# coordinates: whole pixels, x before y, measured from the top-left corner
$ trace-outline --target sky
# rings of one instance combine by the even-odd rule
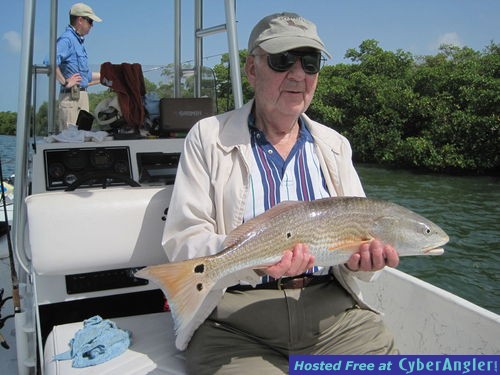
[[[500,1],[496,0],[236,0],[236,9],[238,48],[245,49],[251,29],[262,18],[272,13],[286,11],[298,13],[316,24],[320,36],[333,58],[326,64],[345,62],[344,55],[349,48],[357,48],[365,39],[376,39],[382,49],[394,51],[400,49],[416,55],[432,55],[437,53],[439,45],[443,43],[469,47],[481,51],[492,42],[500,43]],[[108,61],[117,64],[125,62],[142,64],[144,70],[166,65],[173,62],[173,9],[174,0],[84,0],[104,21],[96,24],[84,41],[93,70],[98,70],[101,63]],[[0,111],[17,111],[20,56],[22,40],[24,0],[0,0],[3,17],[0,26]],[[49,0],[38,0],[36,11],[39,17],[35,27],[35,40],[34,63],[41,65],[48,54],[49,29],[48,24]],[[183,37],[182,61],[193,59],[193,0],[182,0]],[[226,51],[226,34],[219,34],[207,37],[204,43],[205,65],[212,66],[220,62],[220,55]],[[224,23],[224,8],[222,0],[204,0],[205,28]],[[58,0],[58,36],[68,24],[68,11],[75,0]]]

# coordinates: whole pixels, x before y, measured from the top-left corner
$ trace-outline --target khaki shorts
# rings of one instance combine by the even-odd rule
[[[187,365],[189,374],[288,374],[288,355],[293,354],[397,354],[393,337],[384,324],[379,314],[356,306],[351,296],[335,281],[299,289],[234,291],[226,293],[217,308],[195,333],[187,349]]]
[[[75,100],[71,99],[71,93],[60,93],[59,98],[58,114],[58,118],[59,132],[67,128],[70,123],[76,125],[78,114],[80,110],[84,110],[89,111],[89,101],[88,92],[84,91],[81,91],[79,100]]]

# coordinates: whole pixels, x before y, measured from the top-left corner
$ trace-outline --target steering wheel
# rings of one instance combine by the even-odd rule
[[[124,182],[132,187],[140,187],[141,185],[137,182],[129,177],[125,175],[120,174],[107,171],[103,172],[94,172],[86,174],[79,178],[67,187],[64,191],[73,191],[80,187],[83,184],[92,180],[102,180],[102,188],[104,189],[108,186],[106,180],[111,179],[118,180]]]

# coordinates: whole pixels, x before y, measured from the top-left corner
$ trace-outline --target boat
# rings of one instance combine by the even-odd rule
[[[20,296],[19,302],[5,304],[2,313],[11,307],[15,313],[2,332],[15,331],[15,337],[7,336],[11,350],[0,349],[0,372],[24,374],[75,374],[84,371],[72,367],[71,361],[54,361],[53,356],[68,350],[68,344],[87,319],[98,315],[115,323],[132,334],[132,345],[120,356],[84,370],[88,374],[185,374],[185,355],[175,348],[173,326],[168,304],[158,287],[133,275],[139,268],[168,261],[161,245],[162,228],[167,214],[177,167],[184,140],[178,133],[164,137],[115,137],[83,142],[34,142],[30,135],[30,113],[34,98],[33,77],[40,74],[48,77],[48,127],[54,128],[56,97],[54,69],[57,9],[57,0],[52,0],[50,16],[51,54],[47,67],[33,64],[33,38],[36,9],[34,0],[25,0],[19,107],[17,125],[14,209],[11,234],[16,266],[15,286]],[[395,269],[384,269],[376,282],[360,284],[367,301],[385,315],[385,319],[395,336],[402,354],[500,354],[500,316],[430,284]],[[195,0],[196,37],[194,77],[199,82],[202,63],[202,39],[216,32],[226,32],[235,107],[243,105],[234,0],[224,0],[225,21],[223,25],[204,28],[202,20],[202,0]],[[173,13],[175,17],[175,98],[181,99],[178,90],[182,68],[180,59],[181,0],[175,0]],[[192,111],[197,112],[202,101],[190,101]],[[201,99],[199,90],[195,90],[195,99]]]

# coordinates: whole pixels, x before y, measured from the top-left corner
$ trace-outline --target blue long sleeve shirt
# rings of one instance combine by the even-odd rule
[[[66,79],[76,73],[80,74],[82,79],[79,85],[83,88],[87,87],[92,78],[92,73],[90,70],[88,63],[88,56],[84,44],[84,37],[78,35],[73,27],[68,26],[62,35],[57,39],[56,50],[56,62],[60,69],[63,75]]]

